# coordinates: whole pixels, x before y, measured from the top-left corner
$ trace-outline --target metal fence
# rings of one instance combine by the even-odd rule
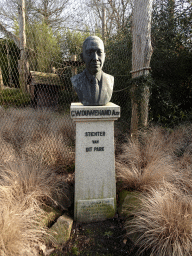
[[[122,46],[117,48],[117,53],[114,52],[117,42],[115,38],[107,42],[107,29],[105,13],[107,7],[105,3],[97,5],[96,1],[91,1],[88,5],[86,1],[42,1],[35,2],[25,1],[24,13],[22,7],[23,1],[4,1],[0,15],[1,20],[7,30],[14,35],[15,38],[20,38],[20,44],[19,46],[14,38],[7,37],[5,32],[0,40],[0,127],[1,157],[3,161],[13,160],[17,157],[36,159],[41,157],[47,166],[60,170],[67,168],[74,162],[74,150],[75,128],[73,123],[69,116],[69,111],[71,102],[77,102],[78,98],[72,87],[70,78],[84,69],[85,65],[81,59],[80,54],[82,50],[82,44],[85,38],[90,35],[96,35],[104,39],[107,53],[104,71],[115,76],[115,83],[112,101],[113,102],[122,106],[125,113],[130,109],[128,78],[129,80],[130,52],[126,52],[130,42],[126,43],[126,38],[122,38]],[[111,33],[115,32],[116,28],[111,20]],[[20,22],[24,15],[26,23],[24,28]],[[26,37],[26,41],[21,42],[22,38],[21,33]],[[128,5],[125,14],[129,16]],[[62,11],[57,11],[60,7]]]
[[[70,78],[83,70],[85,66],[80,56],[84,39],[90,35],[96,35],[102,38],[105,43],[106,58],[103,71],[114,76],[115,80],[113,95],[111,101],[121,106],[121,115],[120,122],[130,122],[131,110],[130,88],[131,54],[131,21],[132,1],[125,0],[121,1],[71,0],[60,1],[44,0],[35,1],[13,0],[2,0],[0,8],[0,26],[1,30],[0,49],[0,137],[2,148],[2,158],[9,159],[15,155],[28,157],[42,155],[45,162],[54,168],[65,165],[62,159],[73,159],[74,147],[74,125],[69,116],[70,103],[78,101],[77,95],[73,89]],[[190,15],[190,9],[183,1],[178,10],[185,10],[186,15]],[[189,44],[191,30],[185,30],[189,34],[186,43]],[[154,1],[159,4],[167,1]],[[167,102],[160,102],[167,107]],[[160,6],[156,10],[162,10]],[[155,72],[158,74],[159,69]]]

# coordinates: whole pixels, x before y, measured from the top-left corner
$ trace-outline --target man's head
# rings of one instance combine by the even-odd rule
[[[88,36],[90,37],[86,38],[83,44],[83,52],[82,56],[84,61],[85,61],[86,67],[90,74],[94,75],[102,70],[105,58],[104,46],[103,42],[99,37],[95,36]]]

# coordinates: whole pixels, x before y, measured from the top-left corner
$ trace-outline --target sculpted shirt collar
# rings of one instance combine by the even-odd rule
[[[94,77],[99,81],[97,82],[100,82],[102,74],[101,70],[100,72],[99,72],[94,76],[90,74],[87,69],[85,69],[85,73],[87,78],[88,78],[89,82],[91,82],[92,84],[93,78]]]

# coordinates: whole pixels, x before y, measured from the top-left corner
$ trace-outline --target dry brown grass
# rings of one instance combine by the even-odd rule
[[[176,175],[176,179],[175,179],[174,183],[181,191],[187,195],[192,195],[192,166],[188,166],[185,168],[177,169]]]
[[[165,179],[170,181],[174,179],[174,168],[175,170],[174,162],[172,157],[169,153],[170,143],[167,139],[163,129],[155,127],[150,129],[146,131],[141,131],[137,140],[129,140],[123,147],[123,152],[117,159],[116,164],[117,176],[119,181],[121,181],[121,187],[130,190],[142,191],[146,191],[152,187],[157,187],[162,184]]]
[[[46,231],[44,228],[40,226],[40,222],[39,219],[43,216],[40,208],[34,205],[30,205],[26,208],[25,201],[23,206],[21,201],[19,204],[13,201],[1,201],[0,206],[1,208],[0,213],[0,255],[3,256],[17,256],[15,255],[22,256],[22,251],[26,253],[30,250],[31,246],[35,243],[41,242]],[[4,195],[10,193],[7,189],[6,192],[4,190]],[[9,195],[6,196],[9,197]]]
[[[5,255],[9,256],[16,255],[22,255],[21,251],[24,250],[28,251],[32,243],[39,242],[42,238],[42,234],[46,231],[39,225],[40,221],[39,220],[42,216],[43,212],[40,207],[41,195],[39,195],[39,191],[36,186],[32,186],[37,184],[31,180],[33,179],[29,173],[24,174],[23,167],[21,171],[19,167],[14,168],[13,166],[8,168],[1,166],[0,171],[0,231],[0,255]],[[31,175],[33,172],[31,170]]]
[[[64,209],[68,208],[69,200],[66,195],[68,194],[68,188],[63,179],[58,179],[57,175],[49,169],[45,169],[39,164],[35,163],[32,165],[24,161],[22,162],[20,158],[17,162],[0,165],[0,231],[0,255],[4,255],[8,256],[17,255],[21,256],[23,251],[28,256],[28,252],[35,243],[37,244],[43,240],[43,236],[47,234],[46,229],[43,225],[42,219],[45,215],[45,212],[43,211],[44,205],[50,205]]]
[[[56,171],[63,172],[70,166],[74,164],[74,160],[75,156],[74,152],[75,138],[75,128],[74,124],[68,115],[63,116],[47,111],[28,109],[19,110],[15,109],[6,110],[1,109],[0,112],[1,123],[0,130],[0,141],[3,145],[3,149],[0,154],[1,158],[6,162],[14,159],[18,157],[22,158],[24,157],[28,159],[36,160],[41,159],[43,164]]]
[[[0,227],[2,231],[0,235],[0,255],[20,255],[21,250],[29,249],[32,242],[39,242],[46,231],[39,226],[39,219],[43,213],[41,208],[42,204],[50,204],[64,209],[70,203],[67,197],[68,189],[61,176],[55,174],[59,172],[68,172],[68,168],[74,165],[74,143],[75,133],[74,124],[67,115],[62,117],[50,112],[30,109],[20,110],[15,109],[7,110],[0,109],[0,138],[1,148],[0,157],[3,163],[0,167]],[[192,202],[191,204],[192,188],[192,125],[178,127],[173,131],[167,131],[159,127],[154,127],[140,132],[138,139],[134,141],[128,140],[121,149],[121,145],[126,139],[119,134],[117,142],[117,169],[118,179],[121,183],[121,187],[132,191],[148,192],[142,198],[142,209],[135,213],[135,217],[132,223],[132,232],[141,234],[138,241],[140,252],[151,249],[154,255],[165,256],[169,255],[178,256],[191,255],[191,243],[192,237],[191,230]]]
[[[74,164],[74,131],[75,133],[74,125],[68,116],[60,116],[51,112],[38,110],[26,109],[21,110],[15,109],[6,110],[0,109],[0,118],[1,122],[0,131],[0,141],[1,145],[0,158],[1,159],[0,170],[0,255],[13,256],[20,255],[34,255],[30,251],[34,244],[38,244],[46,233],[45,227],[42,227],[42,217],[44,217],[43,205],[49,205],[60,208],[62,210],[67,208],[70,204],[68,185],[65,182],[63,176],[57,174],[57,171],[62,172],[67,172],[67,167]]]
[[[40,163],[26,163],[26,161],[22,162],[19,158],[19,161],[12,163],[7,164],[0,167],[0,185],[1,187],[0,200],[2,196],[2,201],[6,201],[3,192],[7,190],[7,189],[11,191],[11,193],[5,195],[9,195],[8,201],[26,202],[26,208],[29,200],[29,204],[34,203],[35,205],[50,204],[57,206],[61,208],[66,209],[67,205],[64,204],[68,202],[67,193],[68,195],[68,185],[59,177],[51,170],[46,168],[42,167]],[[63,205],[59,198],[63,198]]]
[[[140,197],[141,204],[139,204],[139,208],[133,207],[131,213],[134,217],[132,221],[127,221],[127,227],[128,233],[138,237],[136,244],[139,246],[138,254],[141,254],[149,249],[152,256],[187,256],[192,254],[192,161],[192,124],[178,127],[172,131],[168,131],[159,127],[153,127],[147,130],[141,131],[139,133],[138,139],[133,141],[129,140],[124,146],[123,152],[118,158],[117,165],[118,177],[121,182],[121,187],[130,190],[143,192]],[[129,202],[128,202],[128,208],[130,212]]]
[[[185,151],[187,151],[191,149],[192,139],[192,124],[188,124],[184,125],[181,125],[177,127],[170,133],[169,140],[172,141],[172,145],[174,145],[173,150],[174,150],[174,154],[178,157],[182,156]]]
[[[132,234],[137,234],[138,238],[136,243],[139,247],[139,254],[149,249],[151,250],[153,256],[166,256],[170,255],[175,256],[187,256],[191,255],[192,251],[192,196],[184,194],[180,190],[169,183],[165,182],[160,189],[151,189],[150,193],[146,195],[141,197],[142,207],[141,205],[139,211],[135,212],[135,218],[131,221],[127,222],[127,227],[132,231],[128,232]]]

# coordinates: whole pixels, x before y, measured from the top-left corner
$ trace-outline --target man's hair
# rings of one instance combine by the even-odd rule
[[[83,43],[83,50],[86,46],[88,41],[91,40],[95,40],[95,39],[100,41],[100,43],[101,41],[104,47],[103,41],[98,37],[96,36],[90,36],[88,37],[87,37]]]

